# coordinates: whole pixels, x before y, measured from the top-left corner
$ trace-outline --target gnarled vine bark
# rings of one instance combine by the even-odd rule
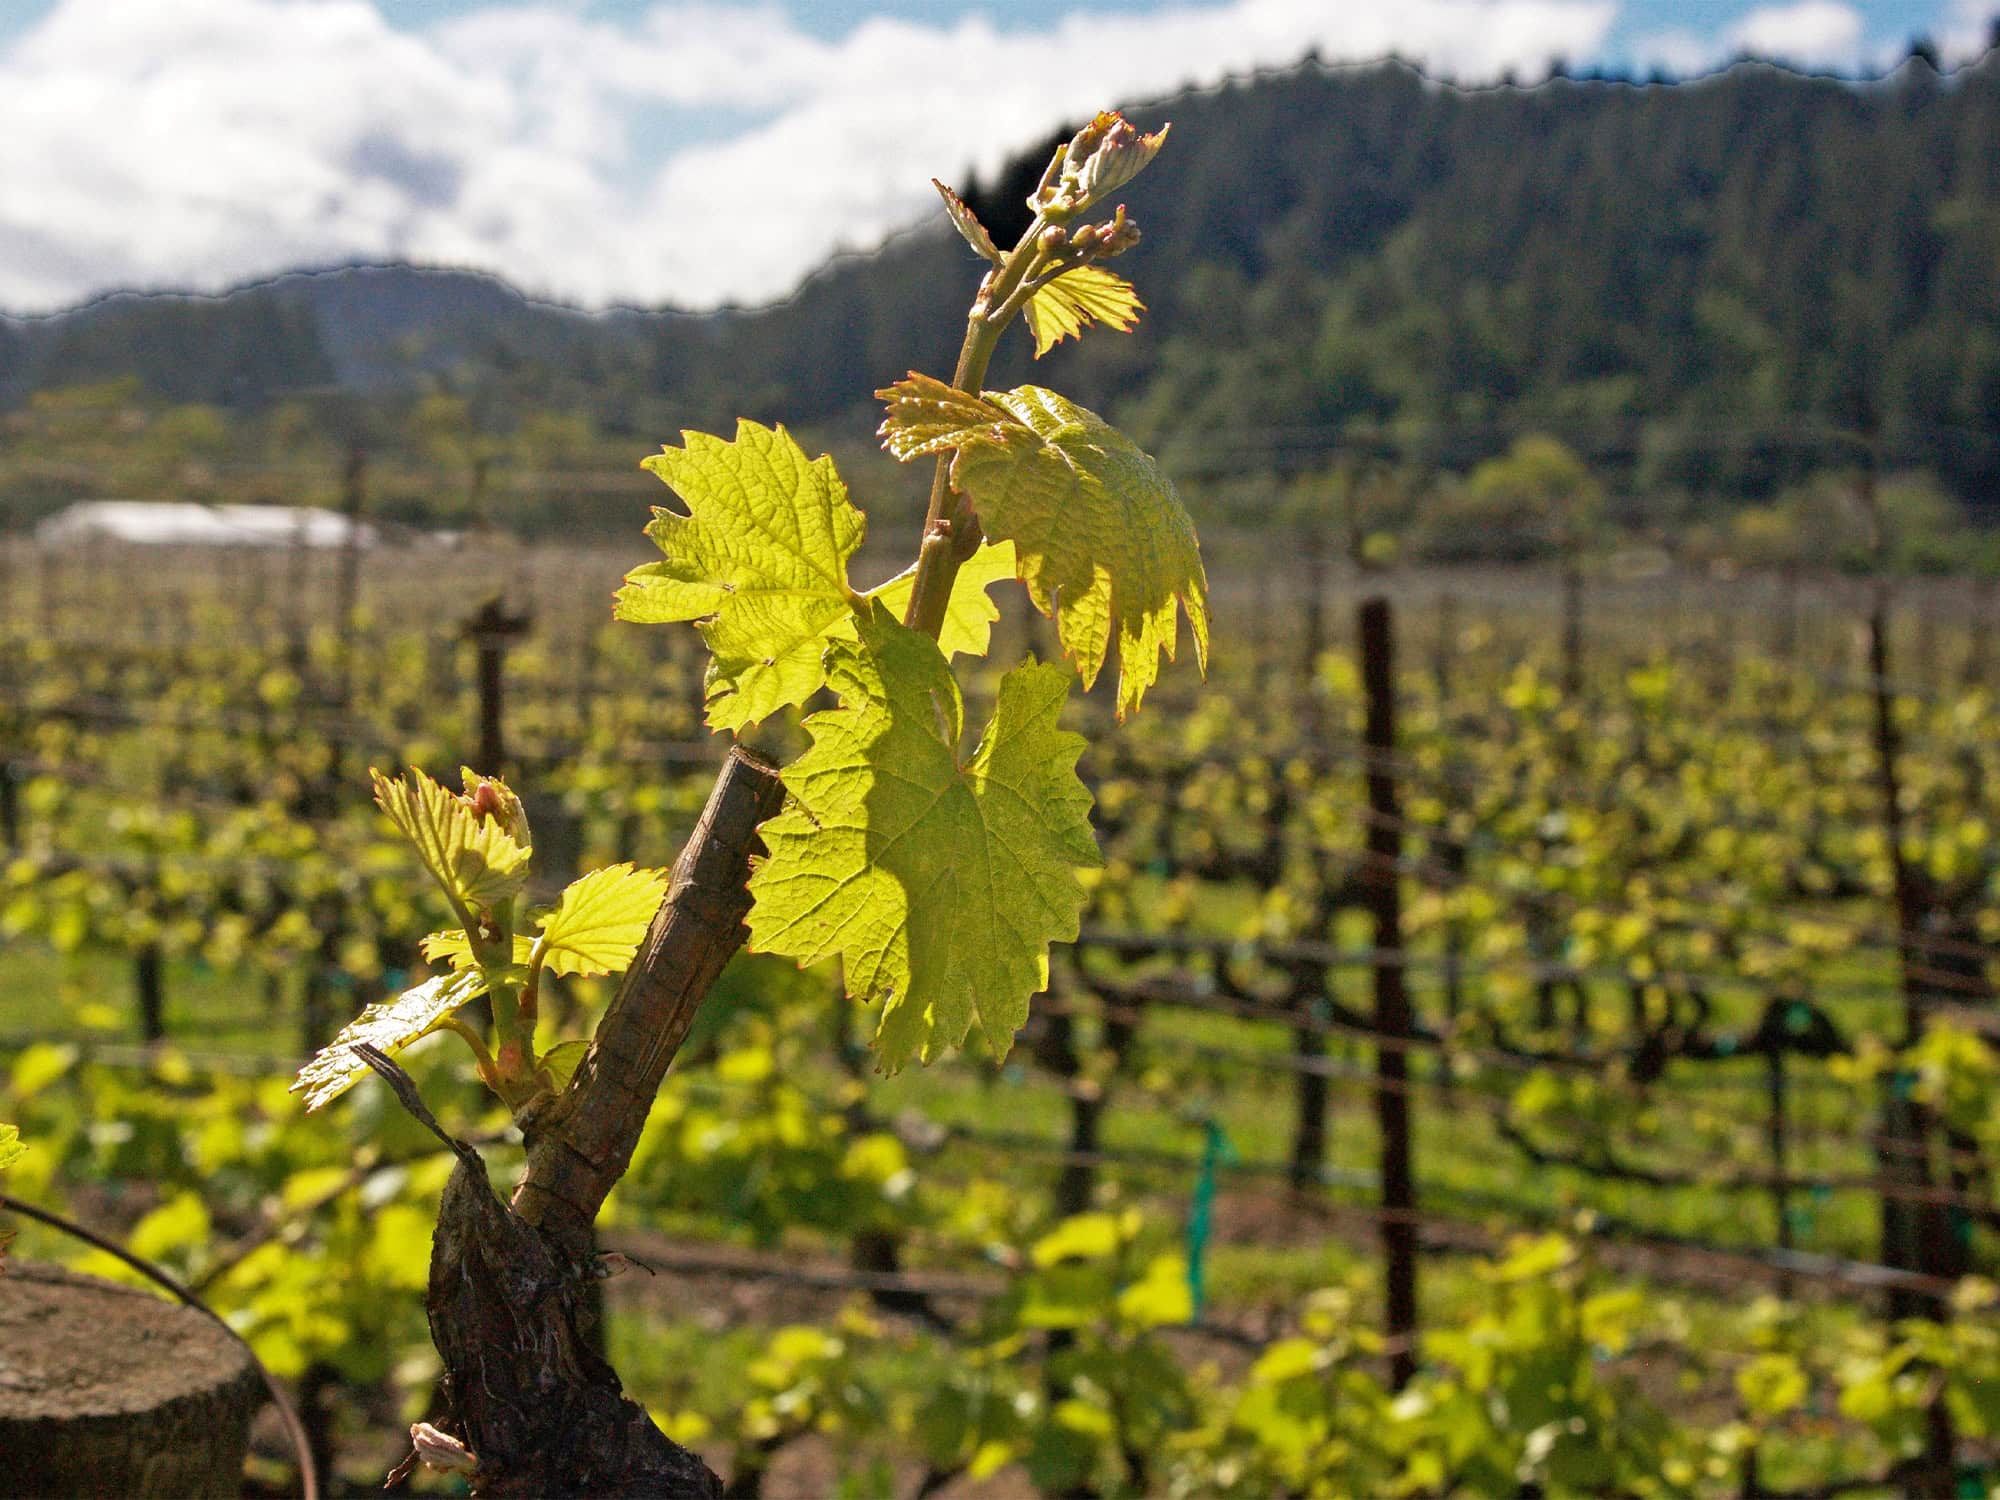
[[[402,1069],[371,1048],[362,1055],[395,1089],[407,1108],[449,1144],[460,1159],[441,1199],[426,1296],[430,1326],[444,1366],[448,1415],[437,1427],[469,1449],[473,1492],[482,1495],[719,1497],[721,1483],[699,1458],[662,1435],[589,1342],[592,1284],[599,1274],[591,1228],[603,1200],[628,1165],[658,1087],[709,988],[744,939],[749,860],[759,850],[756,829],[779,809],[783,791],[773,766],[738,747],[725,763],[641,951],[597,1029],[588,1055],[563,1093],[523,1119],[529,1162],[510,1206],[498,1199],[477,1151],[439,1131]]]

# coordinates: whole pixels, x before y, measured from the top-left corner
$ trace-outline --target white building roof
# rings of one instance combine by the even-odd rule
[[[342,547],[349,541],[350,522],[337,512],[317,508],[253,505],[206,505],[193,503],[104,500],[78,503],[50,516],[36,527],[35,540],[44,545],[72,544],[100,538],[137,545],[243,547]],[[371,547],[380,539],[375,528],[363,522],[354,540],[361,547]]]

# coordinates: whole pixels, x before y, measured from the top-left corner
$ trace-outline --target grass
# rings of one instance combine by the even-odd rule
[[[134,958],[91,948],[64,954],[33,940],[13,940],[0,947],[0,1052],[27,1040],[58,1036],[107,1042],[138,1042],[143,1039]],[[284,1023],[297,1012],[291,986],[281,985],[274,1005],[261,977],[242,971],[222,971],[193,959],[165,959],[163,966],[164,1020],[167,1035],[192,1051],[249,1054],[288,1053],[297,1042]]]

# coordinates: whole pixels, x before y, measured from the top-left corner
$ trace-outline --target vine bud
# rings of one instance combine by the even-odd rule
[[[1115,112],[1101,113],[1075,135],[1059,155],[1063,162],[1059,196],[1079,212],[1104,199],[1143,170],[1164,145],[1169,126],[1151,134],[1143,133]]]
[[[441,1472],[474,1473],[478,1466],[476,1456],[462,1441],[426,1423],[417,1423],[410,1428],[410,1438],[415,1457],[427,1468]]]
[[[1100,226],[1100,257],[1107,258],[1122,254],[1137,245],[1141,237],[1139,227],[1127,218],[1123,204],[1117,207],[1113,220],[1107,225]]]
[[[525,848],[532,847],[532,838],[524,807],[519,797],[500,778],[483,776],[467,768],[461,768],[465,791],[459,799],[479,822],[493,821],[513,840]]]
[[[1059,254],[1070,242],[1069,232],[1064,225],[1051,225],[1043,230],[1038,239],[1038,246],[1044,252],[1051,255]]]

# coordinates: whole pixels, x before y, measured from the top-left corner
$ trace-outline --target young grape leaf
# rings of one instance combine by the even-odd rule
[[[376,803],[418,851],[420,859],[464,917],[470,908],[490,907],[514,895],[525,882],[531,848],[508,830],[526,833],[525,819],[513,823],[504,814],[481,816],[467,799],[453,794],[414,767],[405,778],[392,780],[371,769]],[[466,772],[468,792],[487,779]]]
[[[878,431],[885,449],[901,462],[958,450],[978,440],[1005,445],[1011,428],[1019,425],[1007,410],[997,406],[990,396],[968,392],[916,371],[903,381],[875,393],[888,404],[888,412]]]
[[[985,591],[993,584],[1016,577],[1016,553],[1012,541],[983,544],[958,570],[937,643],[948,658],[961,653],[984,657],[990,648],[990,628],[1000,612]],[[895,618],[902,619],[914,587],[915,565],[868,592],[866,598],[880,602]],[[843,620],[838,633],[852,639],[852,626]]]
[[[1187,615],[1198,665],[1205,674],[1208,639],[1206,583],[1193,526],[1172,485],[1148,456],[1100,418],[1047,389],[1032,386],[974,397],[929,377],[916,374],[877,394],[889,404],[881,432],[885,447],[900,460],[953,450],[951,481],[973,504],[988,536],[1016,543],[1018,572],[1038,608],[1056,618],[1063,650],[1075,660],[1086,688],[1094,682],[1115,637],[1119,667],[1118,717],[1137,709],[1159,672],[1159,653],[1176,656],[1178,600]]]
[[[1081,337],[1082,330],[1099,320],[1121,332],[1131,331],[1144,307],[1131,283],[1096,266],[1082,266],[1063,274],[1034,293],[1025,310],[1038,359],[1066,337]]]
[[[988,232],[961,198],[941,181],[933,178],[933,185],[943,198],[948,214],[953,224],[972,249],[988,261],[998,264],[1003,257]]]
[[[637,952],[664,897],[668,882],[667,872],[618,864],[587,874],[566,887],[553,910],[540,918],[545,968],[558,975],[602,976],[624,971]]]
[[[741,421],[734,440],[684,432],[684,447],[666,449],[643,465],[667,483],[687,505],[687,514],[656,507],[648,533],[667,559],[632,570],[616,597],[615,616],[640,623],[696,621],[713,655],[707,683],[708,723],[715,729],[740,730],[787,705],[801,703],[823,684],[822,652],[824,632],[850,608],[854,596],[847,583],[846,564],[862,540],[865,524],[828,457],[810,459],[785,430]]]
[[[430,962],[445,960],[454,970],[474,967],[477,962],[467,933],[461,929],[448,929],[427,935],[419,944],[423,955]],[[512,963],[525,967],[531,955],[532,940],[524,934],[516,934],[513,938]]]
[[[555,1090],[559,1092],[567,1087],[577,1068],[587,1054],[591,1044],[588,1040],[574,1039],[556,1044],[543,1054],[540,1060],[542,1066],[549,1074]]]
[[[960,761],[963,701],[943,655],[928,637],[901,626],[878,604],[860,619],[856,639],[829,644],[829,676],[842,705],[806,720],[813,744],[785,773],[788,807],[760,830],[769,852],[752,873],[752,948],[809,963],[840,955],[850,996],[884,1003],[875,1041],[882,1069],[895,1072],[914,1054],[928,1060],[963,1041],[975,1023],[995,1055],[1005,1055],[1035,993],[1047,985],[1047,944],[1075,938],[1084,895],[1074,869],[1100,862],[1088,820],[1091,796],[1074,772],[1083,739],[1056,727],[1070,675],[1057,664],[1025,664],[1002,678],[990,724],[969,758]]]
[[[383,1004],[369,1006],[301,1069],[289,1091],[304,1093],[307,1112],[316,1110],[340,1096],[370,1070],[351,1050],[360,1043],[370,1043],[392,1056],[431,1031],[464,1004],[486,992],[486,982],[478,969],[465,969],[434,977]]]
[[[525,849],[531,849],[533,841],[524,805],[519,797],[500,778],[483,775],[461,765],[461,777],[464,788],[463,799],[477,817],[494,819],[508,836]]]

